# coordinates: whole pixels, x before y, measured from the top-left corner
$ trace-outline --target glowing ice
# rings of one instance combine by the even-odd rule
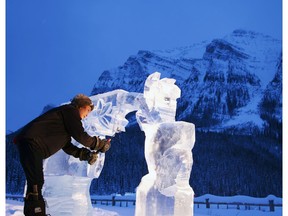
[[[89,191],[91,182],[94,178],[98,178],[103,168],[105,157],[105,153],[99,153],[98,158],[95,164],[91,166],[87,163],[66,154],[61,150],[49,158],[44,163],[44,167],[45,183],[43,189],[43,195],[48,204],[47,212],[53,215],[89,216],[93,214]],[[131,93],[121,90],[117,90],[90,97],[95,105],[95,108],[83,122],[83,126],[87,133],[92,136],[97,136],[104,137],[104,135],[112,136],[121,131],[125,131],[125,127],[128,123],[127,119],[125,119],[126,114],[138,109],[138,104],[139,98],[143,98],[141,93]],[[84,147],[74,140],[72,142],[75,146]]]
[[[152,216],[173,215],[178,216],[189,215],[193,215],[193,190],[189,185],[189,181],[192,164],[192,155],[191,151],[193,147],[195,139],[194,130],[194,125],[186,122],[175,122],[176,104],[176,99],[180,97],[180,90],[175,84],[175,79],[160,79],[160,73],[156,72],[147,78],[144,89],[144,94],[117,90],[89,97],[95,105],[94,109],[87,118],[83,121],[83,125],[86,131],[92,136],[112,136],[119,132],[124,131],[128,122],[125,116],[130,112],[137,110],[136,116],[138,124],[145,133],[146,137],[145,144],[145,157],[147,162],[149,173],[143,177],[140,184],[137,189],[136,200],[136,208],[135,212],[136,216]],[[98,178],[102,170],[105,158],[105,154],[99,153],[97,161],[92,167],[87,163],[66,154],[61,150],[44,162],[45,183],[43,189],[43,194],[48,203],[48,213],[55,215],[88,216],[93,215],[93,210],[90,198],[89,190],[91,182],[94,178]],[[73,144],[83,148],[83,146],[73,140]]]
[[[176,104],[176,99],[180,97],[180,89],[174,84],[176,80],[170,79],[160,79],[160,73],[154,73],[148,77],[145,84],[144,93],[144,98],[147,105],[146,109],[140,109],[136,114],[138,122],[144,132],[146,137],[145,144],[145,156],[147,163],[149,173],[143,177],[140,184],[137,189],[136,198],[136,205],[135,216],[162,216],[175,215],[173,216],[193,215],[193,201],[194,193],[189,184],[189,180],[193,161],[192,158],[192,150],[195,140],[195,129],[193,124],[185,122],[175,122]]]

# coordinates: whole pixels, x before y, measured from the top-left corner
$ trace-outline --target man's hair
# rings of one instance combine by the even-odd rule
[[[94,105],[90,98],[87,96],[83,94],[77,94],[71,101],[71,105],[72,105],[77,108],[85,107],[86,106],[90,106],[92,111],[94,109]]]

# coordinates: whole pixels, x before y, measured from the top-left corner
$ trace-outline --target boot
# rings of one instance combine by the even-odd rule
[[[46,216],[45,204],[44,200],[26,200],[25,198],[24,203],[24,215],[27,216]]]
[[[45,202],[42,196],[43,195],[39,196],[38,191],[37,185],[33,185],[33,192],[28,192],[25,198],[24,203],[24,215],[27,216],[46,216]],[[40,196],[40,200],[39,198]]]

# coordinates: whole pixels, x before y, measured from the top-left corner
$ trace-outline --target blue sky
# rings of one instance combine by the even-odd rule
[[[6,4],[6,131],[14,131],[21,127],[40,114],[44,106],[50,103],[58,105],[69,100],[77,93],[83,93],[89,95],[100,74],[106,69],[113,68],[123,64],[129,56],[135,54],[141,49],[150,50],[171,48],[188,45],[205,40],[220,38],[239,28],[263,33],[282,40],[282,0],[204,0],[200,1],[192,0],[123,0],[119,1],[105,0],[48,0],[8,0]]]

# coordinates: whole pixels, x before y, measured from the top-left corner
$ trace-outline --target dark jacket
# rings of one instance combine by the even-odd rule
[[[57,152],[58,150],[63,149],[67,153],[78,157],[78,148],[71,143],[71,136],[77,141],[87,147],[94,148],[97,143],[97,138],[89,136],[84,130],[78,109],[73,106],[69,104],[54,108],[36,118],[26,125],[19,134],[16,139],[17,144],[21,145],[21,143],[28,143],[32,145],[37,149],[43,154],[43,158],[47,158]]]

